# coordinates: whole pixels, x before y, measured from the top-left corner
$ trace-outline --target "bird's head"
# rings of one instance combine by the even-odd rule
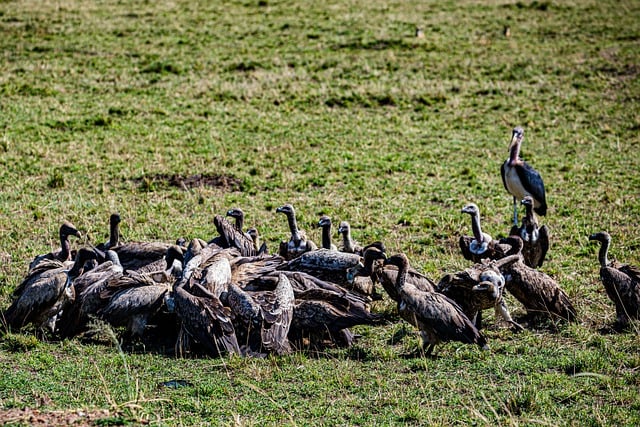
[[[477,205],[473,203],[469,203],[462,208],[461,213],[465,213],[473,216],[475,215],[479,215],[479,209]]]
[[[499,289],[495,285],[495,284],[489,281],[483,281],[472,287],[472,292],[480,292],[491,295],[492,298],[494,299],[499,297]]]
[[[239,208],[232,208],[227,211],[226,216],[229,216],[233,218],[243,218],[244,214],[244,212]]]
[[[532,197],[530,196],[526,196],[521,200],[521,204],[524,206],[529,207],[533,207],[534,205],[534,201]]]
[[[384,261],[384,265],[394,265],[400,269],[402,268],[407,269],[409,264],[408,259],[405,254],[401,253],[400,253],[387,258]]]
[[[499,289],[503,288],[505,284],[505,280],[502,274],[496,271],[490,269],[482,272],[479,277],[479,282],[490,282]]]
[[[339,223],[338,231],[341,235],[342,234],[348,233],[350,230],[350,225],[347,221],[343,221]]]
[[[118,225],[121,221],[121,215],[120,217],[119,213],[112,213],[110,216],[110,225]]]
[[[73,224],[67,221],[64,221],[61,226],[59,230],[60,237],[61,236],[70,236],[72,235],[78,237],[76,238],[81,238],[82,236],[81,234]]]
[[[288,215],[296,213],[295,212],[293,206],[290,204],[286,204],[277,208],[276,209],[276,213],[283,213]]]
[[[606,242],[610,242],[611,238],[608,232],[604,231],[600,232],[598,232],[590,235],[589,238],[590,241],[598,241],[602,243]]]
[[[522,140],[524,135],[524,131],[522,127],[518,126],[513,129],[512,134],[511,140],[509,146],[509,150],[510,150],[515,146],[519,146]]]
[[[318,227],[330,227],[332,223],[331,224],[331,219],[330,217],[326,215],[322,215],[320,218],[319,222],[317,224]]]

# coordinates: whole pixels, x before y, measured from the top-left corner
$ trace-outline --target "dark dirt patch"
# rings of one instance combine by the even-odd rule
[[[145,176],[134,179],[140,186],[142,190],[151,191],[164,187],[176,187],[185,190],[200,187],[219,188],[228,191],[243,191],[242,181],[232,176],[224,175],[216,175],[200,174],[185,176],[175,174],[171,175],[167,174],[155,174],[157,175]]]
[[[109,425],[124,425],[131,422],[131,421],[111,413],[107,410],[78,410],[56,411],[45,411],[27,408],[22,409],[12,408],[13,409],[0,410],[0,419],[3,425],[55,426],[86,426]],[[140,424],[140,421],[135,422]]]

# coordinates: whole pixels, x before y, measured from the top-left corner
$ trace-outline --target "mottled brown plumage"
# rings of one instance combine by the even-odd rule
[[[362,275],[370,277],[373,284],[380,283],[391,299],[397,302],[399,301],[399,296],[397,290],[398,268],[394,265],[387,265],[382,262],[386,259],[386,255],[377,247],[369,245],[364,251],[364,263],[349,269],[347,275],[349,279]],[[425,292],[434,292],[436,284],[430,278],[409,266],[406,275],[406,281],[410,283],[418,289]]]
[[[406,280],[409,266],[407,257],[403,254],[398,254],[385,259],[384,265],[392,264],[398,267],[398,273],[396,285],[399,302],[399,310],[405,311],[410,322],[420,330],[423,342],[423,348],[428,356],[432,351],[435,345],[441,342],[456,341],[471,344],[476,344],[484,349],[488,347],[485,339],[456,303],[440,293],[421,291]]]
[[[535,318],[541,316],[547,317],[553,320],[562,320],[573,321],[577,320],[577,313],[568,296],[553,278],[542,272],[526,265],[521,261],[506,265],[500,270],[505,279],[505,287],[525,308],[530,316]],[[517,248],[518,254],[522,247],[522,239],[518,236],[510,236],[505,239],[512,247]]]
[[[253,240],[248,235],[243,232],[238,230],[236,226],[231,224],[223,217],[217,214],[214,218],[214,224],[219,235],[220,236],[212,241],[223,248],[236,248],[242,256],[252,256],[256,255],[258,251],[256,249]]]
[[[247,284],[260,277],[276,270],[276,268],[286,262],[280,255],[262,255],[261,256],[247,257],[237,257],[231,260],[230,260],[232,275],[231,281],[243,288]]]
[[[228,353],[241,354],[231,319],[231,312],[228,307],[224,307],[219,299],[196,283],[195,285],[198,289],[199,296],[194,295],[179,285],[174,287],[169,304],[181,320],[181,328],[176,351],[180,355],[184,354],[190,346],[190,338],[202,345],[210,355],[216,356]]]
[[[98,312],[99,316],[114,326],[126,326],[130,336],[139,338],[143,337],[147,324],[149,319],[161,310],[164,305],[165,298],[172,286],[167,283],[158,283],[152,280],[149,276],[140,275],[140,283],[136,286],[125,289],[117,293],[111,298],[106,306]]]
[[[280,355],[290,353],[292,349],[288,339],[288,335],[293,317],[294,311],[294,293],[292,285],[286,275],[280,273],[277,284],[273,291],[265,291],[253,293],[252,296],[259,305],[261,309],[262,319],[262,323],[260,332],[261,336],[261,348],[267,352]]]
[[[524,329],[512,319],[503,296],[505,281],[499,269],[510,263],[517,262],[519,258],[518,254],[496,261],[486,260],[471,267],[461,271],[443,276],[435,289],[456,302],[470,319],[474,322],[477,328],[481,329],[481,314],[483,310],[493,308],[497,316],[501,316],[504,320],[519,330]]]
[[[91,317],[97,315],[98,311],[106,305],[115,291],[111,292],[107,295],[105,293],[110,284],[116,282],[122,277],[123,269],[115,252],[109,250],[105,253],[108,260],[102,263],[92,270],[85,272],[76,279],[73,284],[74,290],[76,296],[73,304],[62,312],[57,326],[59,334],[64,338],[69,338],[84,332]]]
[[[297,342],[303,338],[309,338],[311,347],[322,347],[325,337],[329,338],[332,342],[344,347],[352,346],[354,337],[347,329],[357,325],[373,325],[381,323],[384,318],[380,315],[371,313],[366,304],[354,302],[347,297],[331,291],[320,289],[311,289],[297,294],[294,312],[294,317],[291,328],[291,334]]]
[[[611,240],[609,233],[605,232],[601,232],[590,235],[589,240],[599,241],[601,245],[598,257],[600,265],[600,278],[608,297],[615,304],[616,312],[616,322],[619,327],[626,327],[629,323],[630,319],[640,319],[640,268],[608,259],[608,252]]]
[[[245,232],[251,239],[257,252],[255,253],[258,255],[268,255],[268,250],[266,242],[260,242],[260,236],[258,231],[255,227],[251,227]]]
[[[85,262],[96,257],[95,251],[87,248],[80,248],[73,262],[69,261],[62,263],[58,261],[42,261],[34,268],[32,272],[20,285],[13,302],[3,315],[7,325],[13,329],[19,329],[32,322],[38,327],[43,327],[49,320],[55,316],[69,303],[76,297],[72,285],[74,280],[82,273]]]
[[[347,287],[353,286],[349,281],[347,275],[348,270],[360,264],[360,259],[359,255],[325,249],[320,249],[311,252],[307,252],[297,257],[278,267],[278,270],[297,271],[305,272],[321,279],[328,281]]]

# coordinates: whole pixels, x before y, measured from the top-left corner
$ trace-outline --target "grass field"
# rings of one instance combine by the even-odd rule
[[[125,239],[174,241],[177,237],[214,237],[213,216],[239,205],[273,251],[287,235],[286,221],[274,208],[289,201],[297,208],[299,224],[318,242],[321,233],[313,227],[321,214],[349,221],[359,242],[384,241],[390,252],[405,252],[414,266],[434,279],[468,265],[457,249],[458,236],[470,233],[469,219],[459,211],[469,201],[480,206],[484,230],[497,238],[510,230],[512,202],[502,185],[499,172],[514,125],[526,128],[522,156],[544,176],[550,212],[542,220],[552,232],[552,248],[543,270],[558,280],[578,308],[579,323],[515,334],[489,320],[486,332],[492,351],[450,344],[437,348],[438,358],[406,357],[419,346],[419,337],[398,319],[385,326],[357,328],[362,337],[354,348],[265,359],[180,359],[139,348],[121,350],[115,345],[36,339],[31,331],[0,337],[0,421],[28,424],[15,413],[27,407],[47,413],[82,410],[96,415],[100,424],[215,425],[636,425],[640,424],[640,335],[637,323],[626,333],[611,333],[615,312],[598,279],[597,246],[588,244],[588,234],[607,229],[613,237],[611,255],[624,262],[640,265],[640,3],[636,1],[274,1],[72,1],[0,0],[0,307],[5,308],[33,256],[57,247],[57,230],[63,218],[72,222],[95,243],[107,239],[109,213],[120,212]],[[201,175],[203,186],[172,185],[174,178]],[[175,389],[160,385],[175,378],[191,383]],[[374,304],[373,311],[393,311],[389,300]],[[516,316],[525,313],[511,297],[508,302]]]

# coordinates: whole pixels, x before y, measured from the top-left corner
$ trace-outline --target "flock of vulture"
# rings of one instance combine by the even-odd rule
[[[494,308],[496,315],[517,331],[540,322],[576,321],[577,313],[569,298],[554,279],[541,271],[549,245],[548,227],[539,225],[535,214],[546,215],[545,189],[539,173],[518,157],[524,131],[519,126],[513,130],[509,157],[501,167],[503,184],[514,200],[514,224],[507,238],[496,240],[482,231],[478,206],[469,203],[461,212],[470,215],[472,235],[459,237],[461,254],[474,264],[459,272],[444,275],[437,283],[413,268],[404,254],[389,255],[380,241],[361,248],[352,238],[348,222],[340,222],[341,248],[331,242],[331,218],[321,216],[322,240],[320,249],[298,228],[294,207],[287,203],[275,211],[286,215],[291,236],[280,244],[277,254],[270,254],[254,228],[244,230],[244,214],[239,208],[213,218],[218,235],[210,241],[180,239],[173,244],[158,242],[120,242],[118,213],[111,215],[109,241],[72,250],[69,236],[81,237],[77,229],[66,221],[60,228],[60,249],[34,258],[24,279],[15,290],[13,303],[2,313],[2,321],[9,330],[18,330],[32,323],[40,333],[47,328],[61,338],[91,335],[95,318],[125,330],[125,336],[136,341],[160,338],[172,343],[177,355],[203,353],[211,355],[232,354],[260,357],[270,354],[286,354],[302,347],[351,346],[356,336],[348,329],[360,324],[373,325],[387,323],[383,315],[371,312],[371,301],[383,298],[380,286],[397,305],[398,316],[419,330],[426,355],[440,342],[456,341],[488,348],[482,329],[481,311]],[[605,231],[591,235],[589,239],[599,241],[600,278],[616,309],[618,327],[624,327],[640,315],[640,269],[608,260],[610,237]],[[506,289],[528,312],[520,324],[512,318],[503,296]],[[518,201],[526,208],[522,222],[518,222]]]

